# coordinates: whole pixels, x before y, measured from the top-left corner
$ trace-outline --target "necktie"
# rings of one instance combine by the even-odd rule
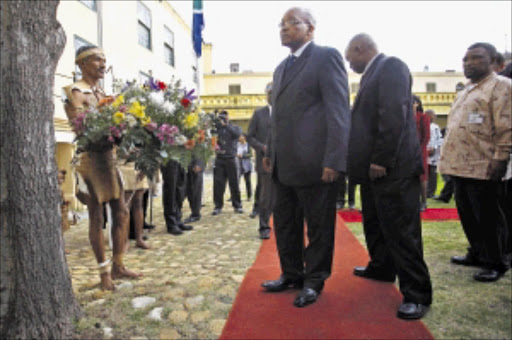
[[[285,72],[292,66],[294,62],[297,58],[296,56],[292,54],[292,55],[289,56],[286,62],[285,67]]]

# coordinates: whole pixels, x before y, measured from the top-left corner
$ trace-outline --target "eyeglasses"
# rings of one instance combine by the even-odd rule
[[[306,24],[306,22],[300,21],[297,19],[288,19],[290,20],[281,21],[278,25],[279,28],[282,28],[286,26],[296,26],[302,24]]]

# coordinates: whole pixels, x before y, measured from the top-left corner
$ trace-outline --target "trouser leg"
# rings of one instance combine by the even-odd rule
[[[235,209],[242,208],[238,178],[236,164],[234,157],[233,159],[226,159],[226,169],[228,180],[231,196],[232,201],[232,205]]]
[[[215,162],[213,174],[214,186],[214,201],[215,209],[222,209],[224,201],[224,194],[226,186],[227,178],[227,172],[225,164],[225,160],[217,158]]]
[[[270,173],[258,173],[259,182],[261,186],[259,198],[260,203],[259,204],[260,209],[259,214],[259,230],[270,229],[269,222],[270,217],[272,209],[274,195],[273,182]]]
[[[391,179],[384,179],[373,182],[373,186],[378,217],[381,224],[383,236],[399,279],[399,286],[405,302],[412,302],[430,305],[432,301],[432,289],[429,272],[423,256],[423,249],[419,203],[417,199],[420,193],[420,182],[418,177]]]
[[[277,246],[282,272],[285,277],[292,280],[304,279],[304,221],[302,211],[298,197],[296,193],[292,187],[286,186],[277,180],[275,181],[276,197],[274,212],[274,228]]]
[[[307,224],[308,243],[304,253],[305,269],[305,275],[304,286],[311,288],[319,292],[323,289],[324,281],[331,275],[334,249],[334,239],[336,219],[336,198],[338,191],[338,183],[323,183],[297,189],[299,199],[303,208],[304,214]]]

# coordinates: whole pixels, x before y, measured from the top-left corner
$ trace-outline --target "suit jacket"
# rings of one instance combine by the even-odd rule
[[[249,124],[248,131],[246,136],[248,144],[255,150],[256,158],[256,171],[259,173],[264,172],[262,164],[262,159],[265,154],[263,147],[267,145],[269,133],[271,126],[271,119],[269,107],[265,105],[265,107],[255,110],[253,115]]]
[[[273,163],[274,174],[282,184],[290,186],[303,186],[321,183],[323,168],[327,167],[342,172],[346,172],[346,166],[350,121],[348,81],[342,57],[336,49],[318,46],[312,42],[284,73],[286,59],[276,68],[273,79],[271,136],[267,152]]]
[[[389,57],[380,53],[362,77],[359,91],[353,105],[352,114],[352,124],[348,159],[349,175],[357,184],[370,180],[368,175],[370,163],[386,167],[388,178],[404,178],[422,174],[423,170],[419,143],[416,130],[416,122],[412,107],[411,76],[408,68],[399,58]]]

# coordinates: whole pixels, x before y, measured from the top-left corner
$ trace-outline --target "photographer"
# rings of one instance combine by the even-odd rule
[[[238,140],[242,132],[241,128],[233,125],[229,122],[228,111],[222,111],[216,119],[215,123],[216,131],[218,138],[218,149],[216,155],[213,174],[214,178],[214,200],[215,208],[212,215],[217,215],[221,213],[224,201],[224,194],[226,186],[226,181],[228,181],[232,200],[232,204],[236,213],[243,213],[240,195],[236,163],[237,147]]]

